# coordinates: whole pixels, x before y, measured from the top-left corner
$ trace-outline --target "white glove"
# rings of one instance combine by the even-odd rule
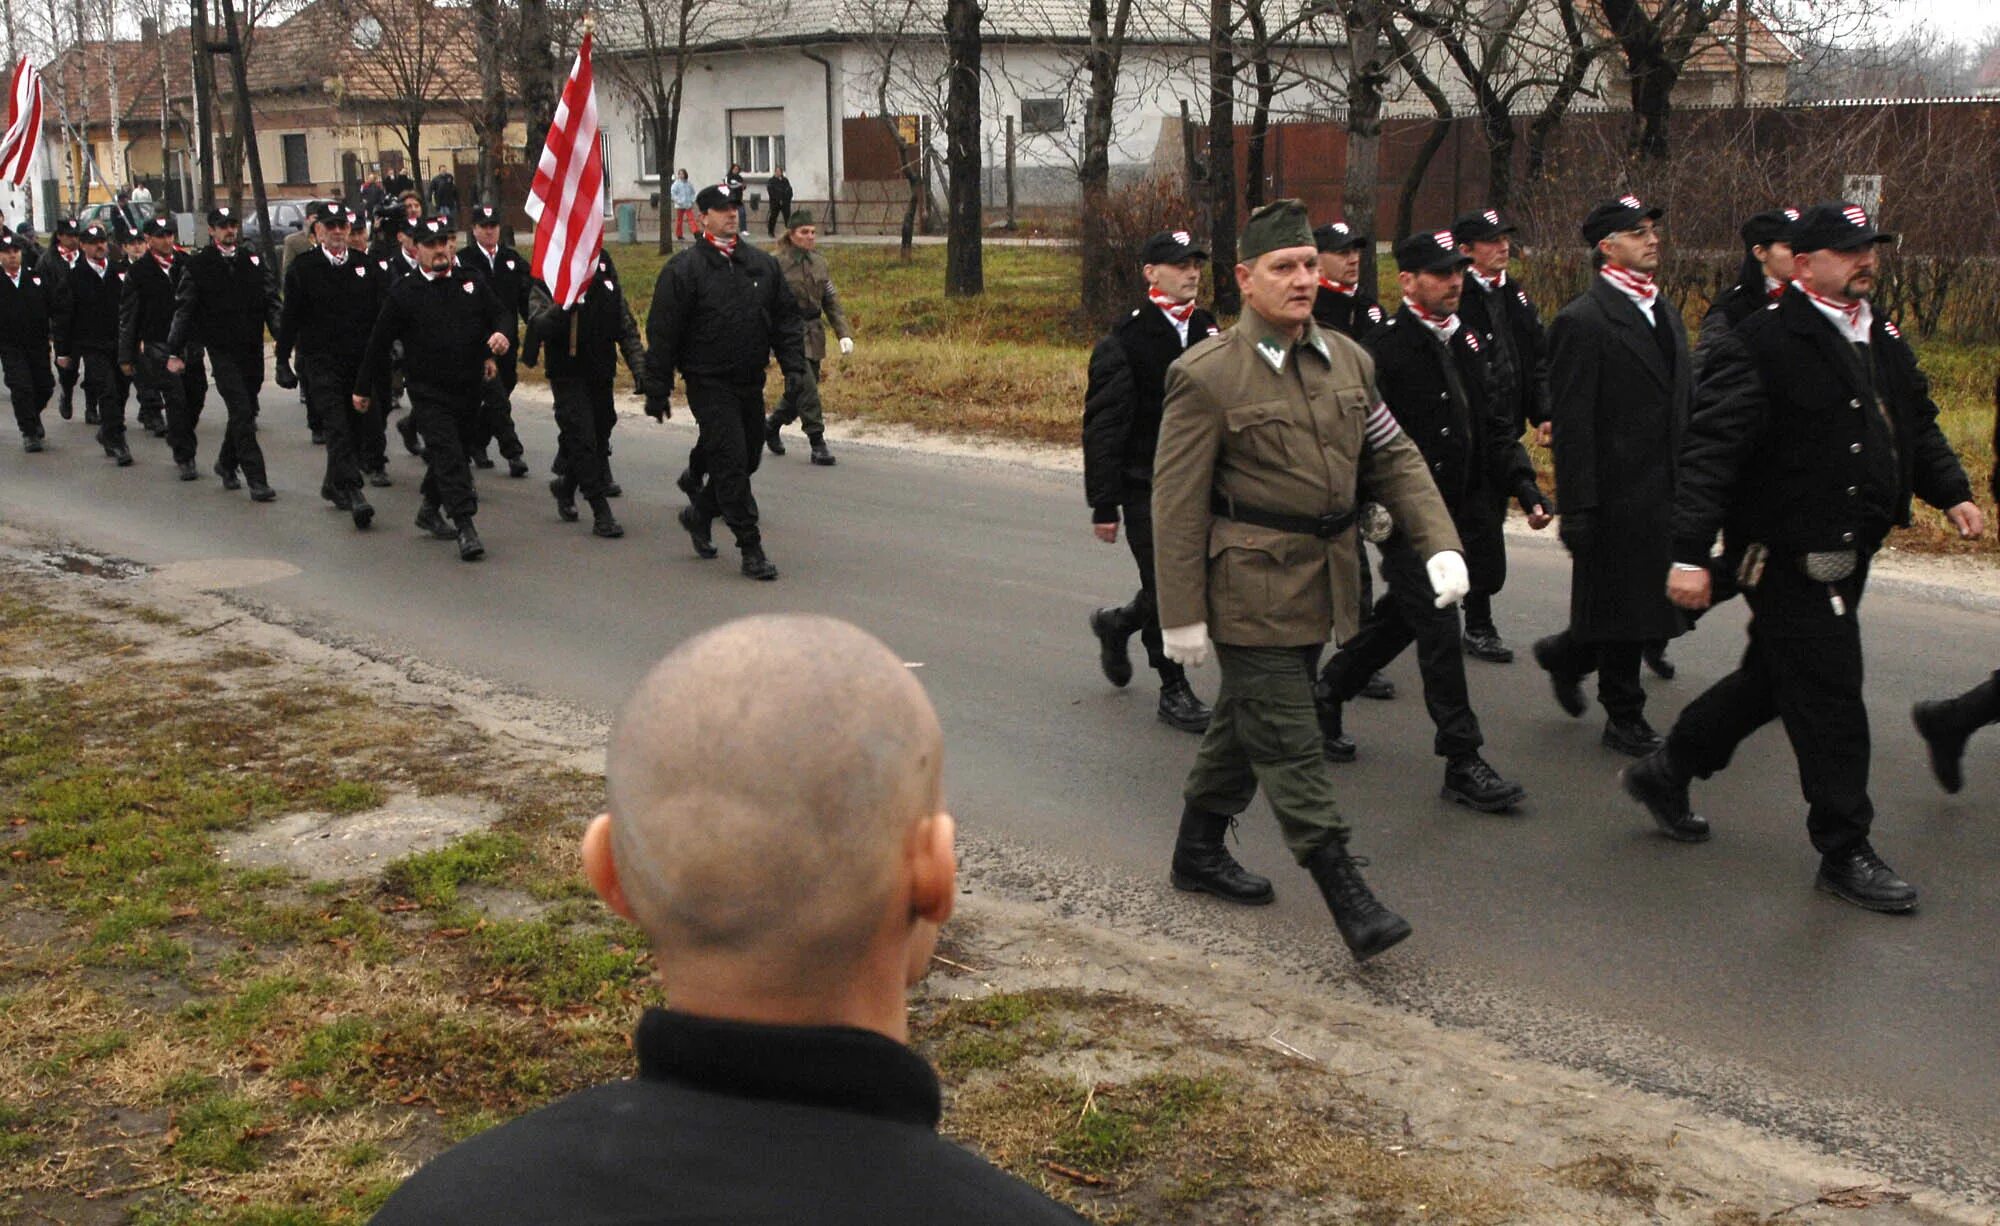
[[[1426,572],[1435,594],[1435,607],[1442,609],[1457,603],[1469,593],[1469,578],[1464,560],[1460,552],[1444,551],[1431,556],[1426,563]]]
[[[840,351],[843,356],[850,355],[854,349],[854,340],[850,337],[841,337],[838,342]]]
[[[1210,642],[1205,623],[1196,623],[1186,626],[1162,629],[1163,653],[1173,662],[1189,668],[1198,668],[1205,664],[1210,654]]]

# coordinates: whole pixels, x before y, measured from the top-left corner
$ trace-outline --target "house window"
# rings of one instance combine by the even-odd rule
[[[309,167],[307,138],[305,134],[285,134],[281,137],[284,171],[284,182],[289,185],[308,185],[312,183]]]
[[[746,176],[769,176],[786,161],[783,108],[754,109],[729,112],[732,158]]]
[[[602,181],[601,193],[604,216],[611,217],[614,210],[612,187],[610,135],[600,128],[598,135]]]
[[[1024,134],[1061,134],[1065,128],[1065,101],[1061,98],[1027,98],[1021,100],[1021,123]]]
[[[659,177],[656,131],[653,119],[642,113],[639,118],[639,153],[640,173],[638,177],[643,181],[656,181]]]

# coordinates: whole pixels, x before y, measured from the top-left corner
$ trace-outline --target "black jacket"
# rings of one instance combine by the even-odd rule
[[[489,260],[475,241],[460,249],[458,256],[459,262],[473,273],[486,281],[500,303],[510,323],[503,329],[510,337],[518,340],[520,324],[529,314],[530,285],[534,279],[527,260],[515,249],[504,244],[497,248],[494,259]]]
[[[50,350],[51,292],[45,278],[23,262],[18,289],[12,280],[0,273],[0,347],[23,350],[32,356],[38,355],[45,369]]]
[[[1684,324],[1672,302],[1661,299],[1654,308],[1659,325],[1650,325],[1638,307],[1601,276],[1593,276],[1589,288],[1560,311],[1549,329],[1553,454],[1558,496],[1562,505],[1561,536],[1572,552],[1571,629],[1581,641],[1649,641],[1675,637],[1685,628],[1679,612],[1665,598],[1665,579],[1673,557],[1670,535],[1675,482],[1675,460],[1694,395]],[[1663,351],[1659,338],[1662,325],[1669,344]]]
[[[774,258],[740,239],[733,256],[726,256],[703,238],[671,259],[658,275],[646,325],[648,395],[664,399],[671,391],[675,376],[761,385],[768,362],[775,355],[788,381],[804,377],[803,320]]]
[[[1089,363],[1082,427],[1085,470],[1085,493],[1096,523],[1117,522],[1121,504],[1148,497],[1161,418],[1167,368],[1185,352],[1178,331],[1162,310],[1149,301],[1115,324],[1094,349]],[[1208,310],[1197,307],[1189,317],[1188,349],[1219,333],[1216,320]]]
[[[941,1097],[935,1076],[920,1056],[884,1036],[852,1028],[761,1026],[651,1010],[634,1036],[639,1076],[587,1089],[458,1145],[421,1169],[380,1208],[374,1226],[536,1226],[579,1223],[749,1223],[791,1226],[944,1226],[1076,1226],[1082,1219],[937,1133]]]
[[[788,210],[794,198],[794,189],[786,176],[775,175],[767,183],[771,211],[781,214]]]
[[[43,276],[45,287],[52,292],[61,278],[67,275],[72,266],[72,262],[64,259],[59,245],[53,241],[34,264],[34,270]],[[77,252],[77,260],[81,259],[81,254]]]
[[[211,353],[256,354],[260,364],[265,328],[276,334],[280,319],[279,285],[273,267],[248,244],[238,244],[232,257],[225,258],[218,246],[206,246],[188,257],[188,270],[178,289],[175,314],[167,343],[170,354],[183,357],[190,346],[197,343]]]
[[[1763,543],[1778,560],[1813,551],[1875,548],[1891,527],[1908,524],[1912,494],[1943,510],[1972,498],[1969,481],[1939,427],[1926,378],[1894,325],[1877,315],[1868,347],[1875,374],[1871,381],[1860,356],[1803,293],[1791,288],[1773,307],[1750,317],[1716,343],[1680,453],[1680,477],[1673,522],[1675,560],[1705,561],[1720,529],[1733,556],[1752,543]]]
[[[403,346],[403,371],[407,383],[455,388],[476,387],[484,378],[484,361],[494,357],[486,343],[494,333],[503,331],[504,313],[497,299],[480,279],[458,266],[432,280],[419,272],[406,276],[387,290],[356,379],[355,394],[369,396],[388,378],[392,347],[399,341]]]
[[[1732,285],[1717,297],[1703,317],[1694,348],[1693,363],[1697,381],[1703,377],[1708,359],[1720,338],[1748,318],[1769,305],[1771,301],[1764,288],[1761,269],[1756,281]]]
[[[1486,290],[1469,270],[1465,275],[1459,311],[1460,318],[1477,331],[1492,364],[1498,401],[1503,414],[1512,422],[1517,436],[1529,425],[1541,426],[1549,417],[1548,356],[1544,330],[1537,311],[1523,287],[1510,275],[1492,291]]]
[[[119,308],[118,360],[122,364],[135,364],[142,345],[165,347],[175,314],[180,284],[187,274],[189,256],[177,252],[171,273],[162,268],[150,254],[133,266],[125,282]]]
[[[1481,339],[1462,319],[1447,348],[1406,305],[1366,339],[1366,346],[1375,359],[1376,387],[1397,423],[1421,451],[1443,500],[1453,515],[1490,514],[1495,492],[1538,500],[1533,467],[1509,418],[1494,395],[1494,376]]]
[[[120,299],[129,269],[122,258],[107,259],[105,272],[101,276],[92,271],[86,259],[80,259],[73,269],[56,281],[51,308],[51,340],[57,357],[68,357],[83,352],[115,353],[117,349]]]
[[[576,379],[605,384],[613,382],[620,352],[637,382],[644,386],[646,363],[638,328],[610,255],[601,252],[592,281],[582,301],[569,309],[558,308],[546,286],[540,280],[532,281],[528,322],[529,339],[523,358],[539,353],[549,380]],[[572,353],[572,334],[577,340]]]
[[[1330,290],[1322,284],[1317,292],[1312,315],[1319,326],[1340,332],[1358,341],[1386,321],[1389,316],[1375,300],[1359,294],[1349,295]]]
[[[278,360],[289,361],[294,352],[321,354],[357,360],[364,354],[389,284],[388,275],[364,254],[350,249],[341,265],[337,268],[323,248],[316,247],[295,257],[286,273],[281,317],[275,341]]]

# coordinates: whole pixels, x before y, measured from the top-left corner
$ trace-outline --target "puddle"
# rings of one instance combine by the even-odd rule
[[[146,574],[147,567],[130,560],[100,556],[79,550],[63,548],[39,551],[35,560],[43,567],[62,573],[111,580],[123,580]]]

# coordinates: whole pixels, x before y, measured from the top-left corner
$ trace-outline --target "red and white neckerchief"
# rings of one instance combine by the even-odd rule
[[[703,231],[703,239],[726,258],[732,258],[738,244],[739,238],[722,239]]]
[[[224,260],[235,259],[237,248],[233,246],[228,247],[224,247],[218,244],[215,248]]]
[[[108,261],[89,260],[88,262],[93,271],[101,277],[105,276],[108,270]]]
[[[343,268],[351,249],[343,248],[336,254],[332,250],[322,247],[322,250],[330,264],[335,268]]]
[[[1638,272],[1615,265],[1605,264],[1600,271],[1605,280],[1634,302],[1649,323],[1654,323],[1654,305],[1658,296],[1658,288],[1652,275]]]
[[[172,256],[163,258],[156,254],[152,257],[162,271],[171,274],[174,265]]]
[[[81,256],[80,250],[74,251],[58,252],[72,269]]]
[[[1476,267],[1468,269],[1473,278],[1483,290],[1489,293],[1497,291],[1505,287],[1507,283],[1505,269],[1492,278],[1485,277]]]
[[[1764,279],[1764,288],[1767,301],[1774,302],[1782,297],[1787,284],[1765,274]]]
[[[1321,275],[1318,280],[1319,286],[1323,289],[1349,297],[1355,296],[1357,289],[1356,285],[1338,282]]]
[[[1851,303],[1842,303],[1805,288],[1802,284],[1795,280],[1791,285],[1801,291],[1834,325],[1843,338],[1854,344],[1869,344],[1872,323],[1872,311],[1866,299],[1858,300]]]
[[[1196,304],[1192,299],[1181,303],[1155,287],[1148,286],[1148,299],[1168,316],[1178,329],[1185,331]]]
[[[1449,342],[1462,324],[1456,313],[1441,316],[1425,310],[1413,300],[1406,297],[1403,305],[1442,341]]]

